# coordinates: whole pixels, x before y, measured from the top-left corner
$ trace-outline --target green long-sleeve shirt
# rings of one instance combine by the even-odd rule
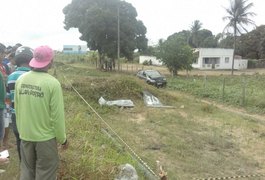
[[[15,106],[18,130],[20,134],[21,140],[37,142],[46,141],[55,138],[61,144],[65,142],[66,138],[65,128],[64,109],[62,90],[59,81],[52,76],[45,72],[30,71],[21,75],[16,82],[15,89]]]

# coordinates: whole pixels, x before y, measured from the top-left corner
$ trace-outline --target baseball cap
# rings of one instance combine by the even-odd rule
[[[30,62],[29,65],[34,68],[43,68],[45,67],[52,61],[53,57],[53,50],[48,46],[40,46],[36,48],[33,53],[33,57]]]
[[[21,47],[17,48],[16,52],[14,52],[10,54],[12,58],[13,53],[14,55],[14,59],[16,63],[17,66],[22,66],[20,65],[24,63],[28,64],[29,64],[29,63],[33,57],[33,49],[29,48],[31,47],[23,46],[19,46]]]

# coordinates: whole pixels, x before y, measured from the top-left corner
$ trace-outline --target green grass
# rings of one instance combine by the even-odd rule
[[[259,113],[265,114],[265,94],[264,90],[265,86],[263,82],[265,81],[265,75],[256,74],[254,75],[228,76],[194,76],[186,77],[180,76],[172,78],[168,78],[168,87],[171,89],[189,93],[198,97],[206,98],[223,103],[230,105],[243,107],[250,112]]]
[[[220,92],[221,77],[214,78],[208,77],[207,86],[209,91],[204,91],[204,95],[200,94],[204,87],[200,78],[195,80],[183,78],[170,79],[169,87],[165,89],[158,89],[146,83],[127,73],[109,72],[103,72],[90,67],[86,64],[62,64],[57,65],[56,76],[61,82],[64,94],[67,130],[70,146],[68,150],[60,153],[61,163],[59,174],[59,179],[88,179],[95,180],[114,179],[119,164],[131,163],[136,168],[141,180],[148,179],[133,154],[128,148],[116,135],[129,145],[152,170],[156,172],[156,161],[159,160],[168,174],[169,179],[180,180],[189,180],[193,178],[201,178],[256,174],[258,173],[265,174],[264,150],[265,146],[265,127],[263,122],[219,109],[213,105],[203,103],[194,97],[205,97],[213,99],[216,95],[220,102]],[[100,106],[97,101],[101,95],[108,100],[114,100],[122,98],[130,99],[135,103],[135,108],[124,108]],[[159,98],[163,104],[172,106],[175,108],[149,108],[144,105],[141,92],[146,89]],[[11,163],[5,167],[7,171],[0,178],[10,179],[18,175],[19,169],[16,154],[13,148],[11,152]],[[100,119],[77,94],[70,87],[69,82],[73,85],[100,116]],[[230,86],[240,80],[233,77],[227,83],[227,93]],[[250,76],[251,87],[260,87],[260,85],[255,85]],[[262,94],[260,90],[255,90],[255,95]],[[230,91],[240,91],[240,86]],[[234,100],[227,99],[228,103],[233,104]],[[196,96],[191,96],[183,92],[191,93]],[[210,80],[217,83],[210,85]],[[53,69],[49,73],[54,74]],[[105,121],[111,128],[106,126]]]

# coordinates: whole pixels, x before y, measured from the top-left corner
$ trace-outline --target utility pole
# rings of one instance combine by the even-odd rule
[[[117,43],[117,53],[118,67],[118,71],[120,71],[120,7],[118,2],[117,13],[118,16],[116,17],[118,18],[117,21],[118,22],[117,25],[118,23],[117,27],[118,25],[117,30],[117,38],[118,36]]]

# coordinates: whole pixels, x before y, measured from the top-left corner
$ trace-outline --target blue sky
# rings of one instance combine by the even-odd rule
[[[57,50],[61,50],[64,44],[83,45],[87,43],[79,40],[80,35],[77,29],[73,29],[66,31],[63,27],[64,16],[61,10],[72,1],[70,0],[27,0],[23,1],[19,0],[9,0],[1,2],[0,11],[3,16],[3,18],[0,29],[1,38],[1,42],[7,45],[13,45],[19,42],[33,48],[40,45],[48,45]],[[221,18],[226,15],[224,8],[229,6],[229,0],[125,0],[131,3],[136,9],[138,13],[138,19],[142,20],[147,29],[147,36],[150,44],[155,44],[160,38],[165,39],[170,35],[176,32],[189,29],[194,20],[201,20],[203,28],[211,30],[215,34],[222,32],[226,23]],[[249,2],[254,2],[254,7],[250,10],[257,14],[257,16],[253,18],[257,25],[265,24],[265,13],[264,9],[265,5],[265,0],[249,0]]]

